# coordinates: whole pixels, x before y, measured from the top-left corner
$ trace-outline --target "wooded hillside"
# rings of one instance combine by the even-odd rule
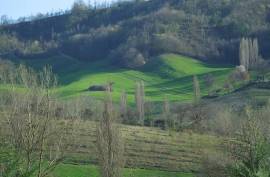
[[[26,57],[38,58],[60,52],[78,59],[89,61],[111,58],[114,64],[119,64],[122,66],[134,68],[145,64],[152,58],[162,53],[177,53],[206,60],[213,60],[219,62],[234,63],[238,63],[238,50],[241,37],[254,37],[258,38],[261,54],[265,59],[270,57],[269,45],[270,31],[270,2],[266,0],[158,0],[149,1],[136,0],[136,1],[116,3],[108,7],[95,7],[86,5],[81,1],[77,1],[73,6],[70,12],[50,17],[35,18],[31,21],[23,21],[12,25],[5,24],[0,27],[0,54],[4,55],[11,54],[21,57]]]

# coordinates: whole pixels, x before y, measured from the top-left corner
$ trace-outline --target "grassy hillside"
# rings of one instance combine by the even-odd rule
[[[84,94],[100,98],[104,96],[104,92],[93,92],[85,91],[89,86],[94,85],[105,84],[110,81],[115,82],[113,96],[114,100],[118,101],[123,90],[127,91],[129,103],[132,103],[134,99],[134,90],[136,81],[145,81],[145,87],[147,101],[162,101],[165,95],[172,101],[190,101],[192,98],[193,89],[192,88],[192,76],[197,75],[200,77],[202,93],[206,94],[208,90],[205,86],[203,79],[204,74],[212,73],[215,77],[216,83],[216,87],[222,86],[223,83],[231,69],[230,67],[219,67],[221,66],[207,64],[191,58],[173,54],[164,54],[154,59],[146,65],[136,70],[128,69],[122,69],[112,65],[109,60],[104,60],[92,63],[79,62],[79,61],[66,56],[61,56],[40,60],[25,60],[26,63],[35,68],[39,69],[46,64],[52,65],[54,72],[58,74],[60,82],[60,86],[57,90],[57,92],[60,96],[65,98]]]
[[[139,127],[122,125],[121,129],[124,140],[126,163],[127,167],[136,168],[182,172],[198,172],[200,169],[203,157],[206,152],[217,150],[222,143],[222,138],[217,137],[204,134],[170,132],[161,130],[157,128]],[[71,141],[72,147],[67,150],[67,158],[65,159],[65,163],[70,164],[84,165],[85,164],[92,164],[97,162],[96,137],[96,128],[95,122],[89,121],[78,121],[76,125],[77,128],[74,134],[74,141]],[[84,170],[85,166],[79,167],[74,165],[74,168],[80,168]]]
[[[61,165],[57,167],[53,173],[56,177],[100,177],[99,172],[97,167],[93,165],[75,165],[65,164],[61,164]],[[172,177],[192,177],[194,176],[190,173],[171,172],[165,171],[154,170],[136,169],[125,169],[123,173],[124,177]]]
[[[165,131],[158,128],[120,125],[120,129],[122,133],[124,147],[125,149],[126,170],[125,173],[128,174],[134,173],[136,177],[163,177],[178,176],[180,177],[193,176],[190,174],[199,172],[201,170],[203,159],[208,152],[219,152],[225,143],[224,138],[206,134],[199,134],[191,132],[183,132]],[[90,176],[93,177],[97,176],[97,169],[93,165],[97,163],[96,134],[96,122],[79,120],[74,123],[76,127],[68,139],[69,147],[65,149],[65,157],[62,165],[61,165],[56,169],[55,174],[58,177],[78,177],[85,176],[89,172]],[[4,119],[0,119],[0,126],[4,126],[6,123]]]

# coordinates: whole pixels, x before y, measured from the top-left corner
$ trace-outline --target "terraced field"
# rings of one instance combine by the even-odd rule
[[[202,135],[191,133],[180,133],[165,131],[155,128],[128,126],[122,126],[121,130],[123,134],[125,146],[125,154],[127,167],[148,169],[172,171],[185,172],[197,172],[200,168],[202,158],[205,152],[216,150],[223,141],[217,137],[206,135]],[[75,141],[68,153],[68,157],[65,162],[75,164],[87,164],[91,163],[94,164],[97,162],[95,142],[96,142],[95,129],[95,122],[79,122],[76,126]]]
[[[55,73],[59,76],[60,86],[57,90],[57,93],[62,97],[66,98],[84,94],[100,98],[104,96],[104,92],[92,92],[84,91],[91,85],[105,84],[110,81],[115,82],[113,94],[114,101],[118,101],[123,90],[127,91],[128,100],[129,104],[134,102],[134,90],[136,81],[144,81],[145,85],[146,97],[147,101],[162,101],[165,95],[172,101],[190,101],[192,98],[193,89],[192,88],[192,75],[198,75],[201,85],[202,93],[206,94],[208,90],[203,81],[203,76],[209,73],[214,74],[216,82],[214,86],[218,87],[222,86],[226,78],[228,73],[232,70],[231,67],[219,67],[221,66],[207,64],[191,58],[173,54],[165,54],[153,59],[145,66],[136,70],[128,69],[122,69],[116,66],[112,65],[110,61],[103,60],[92,63],[85,63],[66,56],[58,56],[46,59],[34,60],[24,60],[25,63],[35,68],[39,69],[46,64],[48,64],[52,66]]]
[[[125,177],[129,177],[133,176],[140,177],[188,177],[200,171],[204,154],[210,151],[218,151],[224,140],[221,138],[205,134],[197,134],[190,132],[177,133],[177,132],[164,131],[158,128],[142,127],[122,125],[119,125],[123,136],[123,142],[125,146],[125,156],[126,164]],[[96,123],[91,121],[76,121],[76,129],[69,142],[71,147],[65,150],[66,157],[63,163],[54,172],[57,177],[80,177],[89,176],[94,177],[98,176],[98,172],[97,167],[93,166],[97,163],[96,136]],[[5,123],[4,119],[0,119],[0,127],[3,132],[9,132],[4,128]]]

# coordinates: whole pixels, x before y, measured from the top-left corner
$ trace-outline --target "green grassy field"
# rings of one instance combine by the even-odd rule
[[[149,101],[163,101],[165,94],[172,101],[190,101],[193,95],[192,80],[193,75],[197,75],[200,79],[202,93],[206,94],[208,90],[203,81],[203,76],[209,73],[215,75],[216,87],[222,86],[229,73],[232,69],[231,67],[223,67],[207,64],[194,59],[178,55],[170,54],[166,54],[156,58],[143,67],[136,70],[128,69],[124,69],[111,65],[109,61],[104,60],[91,63],[82,62],[66,56],[57,56],[42,60],[24,60],[25,63],[37,69],[41,69],[46,64],[52,65],[54,71],[59,77],[60,84],[56,91],[62,98],[68,98],[80,95],[89,95],[98,98],[103,98],[104,92],[91,92],[85,91],[90,85],[103,84],[109,81],[115,82],[113,96],[115,101],[119,100],[120,94],[124,89],[128,95],[128,100],[131,105],[134,101],[134,90],[136,81],[145,81],[146,99]],[[125,177],[133,176],[138,177],[182,177],[192,176],[192,173],[200,171],[202,160],[206,152],[217,150],[222,143],[222,139],[208,135],[189,133],[190,132],[182,133],[164,131],[157,128],[153,128],[130,126],[122,126],[121,130],[123,134],[125,142],[125,155],[127,168],[124,173]],[[90,121],[79,121],[76,126],[75,140],[72,144],[72,148],[68,150],[65,164],[61,164],[54,172],[56,177],[71,177],[98,176],[98,171],[96,167],[88,164],[95,164],[97,159],[95,127],[95,123]]]
[[[166,95],[170,101],[190,101],[192,98],[192,76],[197,74],[201,82],[201,89],[203,94],[206,94],[208,90],[203,81],[203,75],[210,73],[215,76],[216,83],[216,87],[222,86],[228,74],[232,69],[229,67],[219,67],[221,66],[207,64],[191,58],[173,54],[164,54],[152,60],[145,66],[136,70],[128,69],[122,69],[113,65],[108,61],[104,60],[91,63],[80,62],[80,61],[64,56],[59,56],[41,60],[24,60],[25,63],[35,68],[39,69],[46,64],[53,65],[53,71],[59,76],[60,84],[56,92],[62,97],[66,98],[81,95],[88,95],[100,98],[104,96],[104,92],[92,92],[84,91],[91,85],[105,84],[110,81],[115,82],[113,94],[114,101],[118,101],[123,90],[127,91],[128,101],[130,103],[134,102],[134,90],[136,81],[144,81],[145,85],[146,97],[147,101],[162,101]]]
[[[75,165],[65,164],[61,164],[54,170],[53,175],[56,177],[100,177],[98,167],[93,165]],[[123,172],[123,176],[126,177],[191,177],[195,176],[190,173],[171,172],[165,171],[154,170],[138,169],[124,169]]]

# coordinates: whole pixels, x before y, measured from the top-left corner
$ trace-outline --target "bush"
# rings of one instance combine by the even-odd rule
[[[8,53],[17,51],[22,49],[23,45],[18,39],[16,36],[5,34],[0,34],[0,54],[6,54]]]
[[[228,177],[227,165],[231,164],[231,161],[226,155],[219,152],[211,152],[213,153],[208,153],[204,155],[202,166],[202,176],[205,177]]]
[[[231,177],[261,177],[266,176],[266,177],[270,176],[270,148],[269,133],[264,132],[265,122],[258,116],[261,112],[250,110],[250,108],[246,108],[246,120],[243,122],[238,134],[237,135],[235,140],[231,141],[229,150],[231,153],[231,155],[234,160],[233,164],[228,167]]]

